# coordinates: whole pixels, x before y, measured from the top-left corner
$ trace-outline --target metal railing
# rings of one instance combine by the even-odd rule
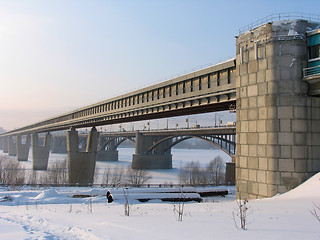
[[[268,22],[270,22],[280,20],[299,19],[301,19],[320,23],[320,15],[303,13],[293,12],[286,12],[288,13],[284,13],[272,14],[266,17],[256,21],[243,27],[239,29],[239,34],[241,34],[245,32],[253,29]]]
[[[307,78],[311,77],[320,76],[320,66],[314,66],[316,67],[311,67],[303,69],[303,77],[304,79]]]

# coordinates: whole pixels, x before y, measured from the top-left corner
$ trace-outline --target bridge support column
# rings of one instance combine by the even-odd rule
[[[21,135],[18,135],[17,138],[17,157],[18,161],[27,161],[28,159],[29,152],[31,139],[31,136],[29,135],[26,136],[26,140],[24,144],[22,142]]]
[[[99,138],[99,134],[94,126],[89,133],[88,138],[86,152],[79,152],[79,145],[78,132],[73,128],[67,132],[67,145],[69,169],[68,168],[69,176],[69,183],[76,184],[84,185],[88,185],[93,183],[94,174],[96,162],[96,157],[97,149]]]
[[[9,150],[8,145],[8,136],[4,136],[6,137],[3,137],[3,153],[8,153]]]
[[[16,156],[17,154],[17,145],[16,140],[13,139],[17,137],[15,136],[9,136],[8,139],[8,150],[9,156]]]
[[[2,136],[0,139],[0,150],[3,150],[4,148],[3,144],[4,138]]]
[[[118,150],[101,150],[97,152],[97,161],[118,161]]]
[[[303,80],[302,71],[304,65],[307,61],[307,42],[304,37],[309,28],[313,28],[317,25],[304,20],[285,20],[274,23],[270,22],[238,36],[236,44],[237,92],[237,123],[236,174],[237,196],[244,198],[254,198],[271,197],[277,194],[286,192],[304,182],[307,178],[320,171],[320,133],[319,129],[320,119],[320,98],[308,97],[308,84]]]
[[[63,154],[67,153],[67,147],[66,140],[66,136],[54,136],[53,139],[52,148],[51,152],[54,153],[59,153]]]
[[[33,170],[47,170],[49,154],[50,150],[51,138],[52,137],[50,133],[47,133],[45,137],[44,144],[41,146],[39,146],[39,139],[38,134],[32,134],[32,146],[33,164]]]
[[[137,131],[136,136],[136,143],[135,154],[133,154],[132,165],[132,169],[172,169],[172,158],[171,149],[165,151],[167,145],[169,145],[171,140],[166,142],[159,146],[151,152],[148,152],[149,147],[154,143],[158,142],[162,138],[158,136],[145,136]]]
[[[228,185],[235,185],[235,162],[227,162],[226,165],[225,182]]]
[[[116,138],[110,141],[110,139],[106,139],[102,136],[100,134],[99,141],[99,149],[97,152],[97,161],[118,161],[118,154],[117,145],[118,147],[117,141],[119,141],[120,140]],[[106,143],[105,140],[108,142],[107,146],[104,144]]]

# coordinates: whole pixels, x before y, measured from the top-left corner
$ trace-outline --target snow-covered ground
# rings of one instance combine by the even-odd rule
[[[248,204],[251,213],[248,217],[248,230],[237,230],[231,214],[237,211],[237,205],[234,196],[234,188],[229,188],[231,195],[224,198],[220,197],[211,198],[201,203],[190,202],[185,204],[183,222],[177,221],[173,203],[164,203],[159,200],[144,203],[140,203],[132,198],[137,195],[142,194],[146,196],[164,189],[130,189],[129,195],[131,206],[131,216],[124,216],[124,195],[121,189],[110,189],[115,199],[114,203],[108,204],[104,195],[108,189],[102,188],[63,188],[33,189],[29,188],[13,189],[4,188],[0,189],[0,216],[0,239],[130,239],[147,240],[182,239],[260,239],[320,239],[320,222],[309,212],[314,208],[314,204],[320,204],[320,173],[295,189],[287,193],[269,199],[251,200]],[[72,198],[74,194],[91,195],[94,197],[82,198]]]

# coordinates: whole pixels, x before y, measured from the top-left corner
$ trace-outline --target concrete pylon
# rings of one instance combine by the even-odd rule
[[[104,162],[109,161],[107,162],[112,161],[118,161],[118,150],[99,150],[97,153],[97,161],[106,161]]]
[[[4,137],[3,138],[3,153],[8,153],[8,137],[6,136]]]
[[[55,136],[54,135],[52,144],[52,148],[51,152],[54,153],[67,153],[67,147],[66,140],[66,136]]]
[[[89,185],[93,183],[94,174],[96,162],[96,156],[99,138],[99,134],[94,126],[90,132],[88,136],[87,146],[85,152],[79,152],[79,143],[78,132],[72,127],[67,133],[67,141],[68,161],[68,165],[69,183],[83,185]]]
[[[50,150],[51,138],[52,137],[50,133],[47,133],[45,137],[44,144],[41,146],[39,146],[39,141],[38,134],[32,134],[32,145],[33,163],[33,170],[47,170],[49,154]]]
[[[29,152],[31,139],[31,136],[29,135],[26,136],[26,140],[24,144],[22,142],[21,135],[18,135],[17,138],[17,157],[18,161],[27,161],[28,159]]]
[[[108,141],[110,139],[107,139],[107,145],[106,147],[106,142],[105,142],[103,137],[101,135],[99,138],[99,144],[96,159],[98,161],[118,161],[118,155],[117,144],[116,144],[118,139],[116,138],[111,141]],[[107,149],[104,148],[108,147],[107,148]]]
[[[0,139],[0,150],[3,150],[3,142],[4,138],[2,136]]]
[[[150,147],[155,143],[161,140],[162,136],[145,136],[141,133],[137,132],[136,135],[136,141],[135,154],[133,154],[132,165],[132,169],[172,169],[172,159],[171,148],[168,148],[172,140],[168,140],[159,145],[151,152],[148,151],[149,147]]]
[[[225,182],[225,184],[230,185],[235,185],[235,162],[227,162],[226,165]]]
[[[16,138],[16,136],[9,136],[8,139],[8,150],[9,156],[16,156],[17,154],[17,150],[15,149],[17,149],[16,145],[16,141],[14,141],[14,138]]]
[[[239,35],[236,40],[236,63],[237,109],[236,113],[237,117],[236,132],[237,137],[236,160],[236,181],[237,197],[252,199],[258,198],[271,197],[277,194],[286,192],[302,183],[308,178],[320,171],[320,133],[318,128],[320,120],[320,98],[308,96],[309,91],[307,82],[303,78],[303,68],[308,59],[308,39],[304,39],[308,30],[317,28],[318,24],[304,20],[285,20],[281,21],[269,22],[251,30]]]

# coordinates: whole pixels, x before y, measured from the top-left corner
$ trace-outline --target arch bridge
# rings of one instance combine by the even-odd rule
[[[167,169],[172,168],[172,159],[171,148],[181,142],[191,138],[197,138],[206,141],[225,152],[232,157],[235,155],[236,144],[235,140],[236,130],[235,126],[229,127],[203,128],[190,129],[168,130],[145,131],[125,132],[103,133],[100,134],[100,144],[98,148],[97,157],[98,161],[118,161],[118,154],[117,147],[126,140],[131,141],[135,143],[135,153],[132,160],[132,168],[137,169]]]

